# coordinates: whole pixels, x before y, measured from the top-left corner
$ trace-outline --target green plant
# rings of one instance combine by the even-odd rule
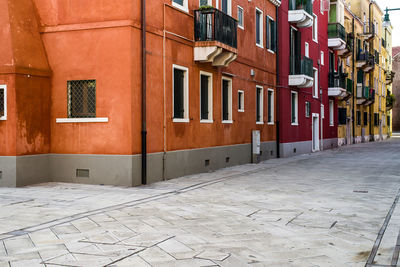
[[[395,103],[396,99],[394,95],[390,93],[389,89],[387,92],[386,102],[386,106],[389,107],[393,107],[394,103]]]
[[[212,9],[215,7],[208,5],[203,5],[199,7],[199,10],[205,10]]]

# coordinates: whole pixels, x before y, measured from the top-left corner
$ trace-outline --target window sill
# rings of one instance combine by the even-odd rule
[[[0,121],[6,121],[7,120],[7,116],[2,116],[4,117],[0,117]]]
[[[180,5],[174,2],[172,2],[172,6],[187,13],[189,12],[188,7]]]
[[[268,49],[267,49],[268,52],[274,54],[276,53],[272,50]]]
[[[102,123],[109,122],[109,121],[108,117],[102,117],[104,118],[99,117],[97,118],[58,118],[56,119],[56,123]]]
[[[313,95],[314,100],[315,99],[318,99],[320,97],[316,96]]]
[[[225,124],[231,124],[234,122],[231,120],[223,120],[222,123]]]
[[[291,123],[292,126],[296,126],[300,125],[296,122],[297,123]]]
[[[238,112],[244,112],[243,108],[241,111],[239,108]]]
[[[238,24],[238,28],[242,30],[244,30],[244,26],[239,26]]]
[[[332,127],[335,125],[333,124],[328,125],[331,127]]]
[[[200,123],[213,123],[213,120],[200,120]]]
[[[189,119],[187,118],[173,118],[173,122],[180,123],[189,123]]]
[[[274,125],[274,122],[268,122],[268,125]]]
[[[256,46],[260,48],[264,49],[264,46],[261,44],[256,43]]]
[[[317,43],[318,43],[318,40],[313,39],[314,42]]]
[[[256,125],[263,125],[265,123],[263,122],[256,122]]]

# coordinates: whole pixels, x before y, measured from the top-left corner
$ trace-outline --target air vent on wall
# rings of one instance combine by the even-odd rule
[[[3,172],[1,170],[0,172],[0,179],[2,179],[2,176]]]
[[[79,178],[89,178],[89,169],[76,169],[76,177]]]

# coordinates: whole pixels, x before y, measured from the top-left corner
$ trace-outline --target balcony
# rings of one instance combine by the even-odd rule
[[[220,67],[226,67],[237,58],[237,21],[228,15],[214,8],[208,8],[210,9],[195,10],[194,15],[195,44],[194,51],[194,60],[203,63],[210,62],[213,66]]]
[[[357,104],[360,105],[366,103],[366,102],[369,98],[369,96],[370,90],[368,86],[364,86],[363,84],[357,83],[357,92],[356,96],[357,100]]]
[[[388,85],[392,84],[395,76],[395,73],[392,71],[388,71],[386,74],[386,85]]]
[[[347,93],[346,86],[346,80],[347,74],[346,74],[339,72],[330,72],[329,75],[328,94],[328,96],[335,97],[342,97],[346,96],[346,91]]]
[[[353,53],[354,45],[354,35],[351,33],[350,33],[346,35],[346,44],[344,49],[340,50],[337,51],[337,54],[342,57],[347,57]]]
[[[370,90],[369,88],[369,94],[365,102],[364,101],[364,105],[368,106],[374,103],[375,101],[375,90],[371,88]]]
[[[375,25],[373,23],[369,23],[367,22],[363,27],[363,33],[359,34],[365,41],[369,41],[373,38],[375,37]]]
[[[365,71],[363,72],[370,72],[374,70],[375,68],[375,56],[372,54],[368,53],[367,55],[366,53],[366,66],[365,64],[363,68],[361,68]]]
[[[313,78],[313,60],[309,59],[309,58],[304,56],[302,59],[301,56],[293,56],[291,57],[290,58],[290,69],[289,82],[289,86],[295,86],[301,88],[303,88],[312,87],[314,79]]]
[[[342,50],[346,48],[346,35],[345,28],[339,23],[329,23],[328,26],[328,47],[334,50]]]
[[[288,22],[292,23],[296,23],[298,28],[299,27],[309,27],[313,25],[313,17],[312,13],[313,7],[312,0],[289,0]]]
[[[360,50],[357,52],[356,59],[356,67],[359,68],[364,68],[366,65],[367,64],[368,52],[362,51],[364,50]]]

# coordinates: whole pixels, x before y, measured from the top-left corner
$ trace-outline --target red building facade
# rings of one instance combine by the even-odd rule
[[[337,104],[335,99],[328,96],[329,53],[327,38],[328,12],[324,10],[322,0],[308,0],[298,1],[291,0],[282,4],[279,10],[278,34],[279,38],[278,63],[279,61],[277,87],[279,87],[278,101],[279,105],[279,138],[280,156],[284,157],[316,151],[337,146]]]

